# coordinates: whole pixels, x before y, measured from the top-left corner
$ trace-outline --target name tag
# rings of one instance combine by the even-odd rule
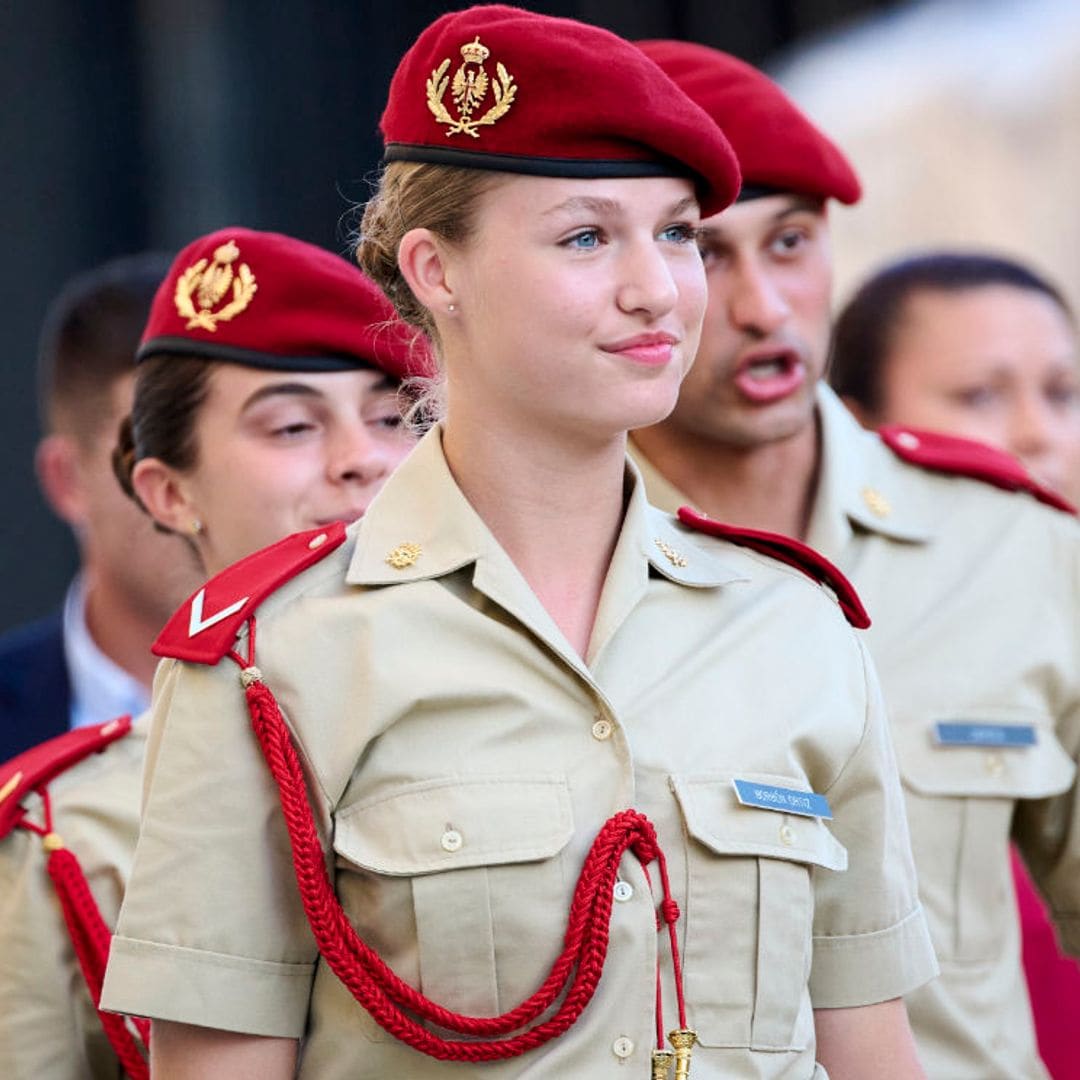
[[[967,746],[1009,748],[1017,748],[1035,745],[1037,738],[1036,726],[1032,724],[1006,724],[950,721],[952,722],[938,722],[934,725],[935,739],[938,744],[944,746]]]
[[[830,819],[833,817],[827,798],[820,794],[750,781],[736,778],[732,781],[738,800],[742,805],[804,816]]]

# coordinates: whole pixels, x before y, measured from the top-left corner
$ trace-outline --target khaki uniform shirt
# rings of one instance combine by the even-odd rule
[[[907,997],[908,1010],[931,1080],[1042,1080],[1047,1074],[1038,1057],[1021,963],[1019,931],[1008,851],[1013,836],[1051,906],[1065,948],[1080,955],[1080,822],[1073,765],[1080,753],[1080,532],[1074,519],[1021,494],[1007,493],[979,481],[933,473],[898,459],[876,436],[861,429],[828,388],[821,387],[818,414],[824,451],[807,542],[837,563],[856,586],[874,623],[866,636],[883,688],[904,786],[920,888],[942,970],[941,978]],[[1035,724],[1038,742],[1023,749],[941,746],[933,739],[936,722],[949,721]],[[667,510],[689,501],[636,454],[652,501]]]
[[[256,660],[294,734],[344,910],[359,933],[407,982],[454,1011],[490,1016],[512,1008],[539,988],[560,950],[570,901],[586,852],[605,820],[633,805],[655,822],[684,918],[680,923],[689,1017],[703,1044],[694,1053],[694,1077],[815,1077],[812,1006],[858,1005],[897,996],[927,981],[936,971],[915,886],[899,787],[875,678],[859,641],[832,598],[797,571],[726,543],[689,532],[647,504],[635,478],[585,661],[576,654],[450,477],[435,428],[392,477],[344,546],[282,587],[259,608]],[[636,858],[624,855],[607,962],[597,995],[567,1034],[517,1059],[464,1068],[427,1058],[381,1031],[317,955],[297,894],[276,788],[253,740],[236,665],[201,666],[168,661],[158,671],[142,830],[103,997],[109,1008],[241,1032],[305,1038],[299,1075],[324,1080],[397,1077],[607,1077],[622,1062],[629,1076],[649,1076],[658,945],[664,972],[667,1027],[677,1026],[668,950],[656,930],[655,904]],[[739,806],[732,792],[734,777],[825,794],[833,821]],[[395,570],[385,557],[405,542],[421,547],[414,564]]]
[[[0,1076],[10,1080],[120,1080],[120,1064],[104,1032],[81,971],[46,864],[40,837],[17,828],[0,842]],[[149,721],[141,721],[122,739],[76,764],[49,784],[54,828],[79,860],[106,924],[115,927],[123,889],[130,873],[138,827],[142,766]],[[41,822],[40,799],[32,794],[25,801],[32,821]]]

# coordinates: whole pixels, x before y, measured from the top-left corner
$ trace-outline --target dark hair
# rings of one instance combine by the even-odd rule
[[[131,480],[134,465],[143,458],[153,457],[178,470],[188,470],[198,462],[198,451],[195,432],[197,415],[208,394],[210,376],[217,362],[196,357],[159,354],[138,365],[132,413],[122,422],[112,457],[113,469],[125,493],[142,507]]]
[[[109,414],[108,399],[118,378],[134,372],[134,355],[157,288],[167,274],[172,258],[161,253],[145,253],[116,259],[71,278],[47,309],[39,342],[38,359],[38,394],[42,425],[46,430],[67,432],[87,445],[101,430],[102,419]]]
[[[890,263],[863,283],[841,311],[834,325],[827,378],[836,393],[855,401],[873,417],[884,404],[882,400],[883,368],[908,301],[916,292],[957,292],[998,285],[1041,293],[1055,303],[1071,322],[1074,318],[1067,301],[1053,285],[1025,265],[1003,257],[977,252],[931,252]]]

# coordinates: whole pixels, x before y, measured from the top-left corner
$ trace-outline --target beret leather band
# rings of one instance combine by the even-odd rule
[[[576,178],[635,178],[676,176],[695,179],[692,170],[673,159],[586,159],[530,156],[526,155],[484,153],[420,145],[398,144],[387,144],[383,157],[385,161],[407,161],[510,172],[528,175]]]
[[[303,355],[289,356],[215,343],[211,349],[204,342],[195,342],[188,338],[163,336],[154,338],[136,352],[136,363],[146,357],[165,354],[179,356],[202,357],[259,369],[287,371],[335,372],[367,367],[380,367],[375,362],[353,354],[324,355]]]

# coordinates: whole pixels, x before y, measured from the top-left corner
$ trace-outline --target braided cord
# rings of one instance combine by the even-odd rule
[[[292,849],[294,868],[304,908],[320,952],[336,975],[383,1029],[415,1049],[437,1059],[475,1062],[505,1059],[525,1053],[564,1033],[579,1017],[596,991],[606,957],[614,888],[621,856],[629,849],[644,867],[659,857],[665,890],[668,878],[653,826],[643,814],[631,808],[617,813],[604,824],[587,855],[570,908],[563,949],[539,990],[515,1008],[495,1017],[472,1017],[449,1011],[401,980],[357,934],[337,900],[315,826],[300,762],[274,696],[251,663],[251,651],[246,664],[236,652],[229,655],[240,665],[252,727],[277,785]],[[677,907],[666,891],[661,913],[669,926],[678,915]],[[447,1038],[422,1026],[420,1019],[469,1038],[469,1042]],[[553,1015],[520,1032],[550,1008],[565,989],[565,994]]]

